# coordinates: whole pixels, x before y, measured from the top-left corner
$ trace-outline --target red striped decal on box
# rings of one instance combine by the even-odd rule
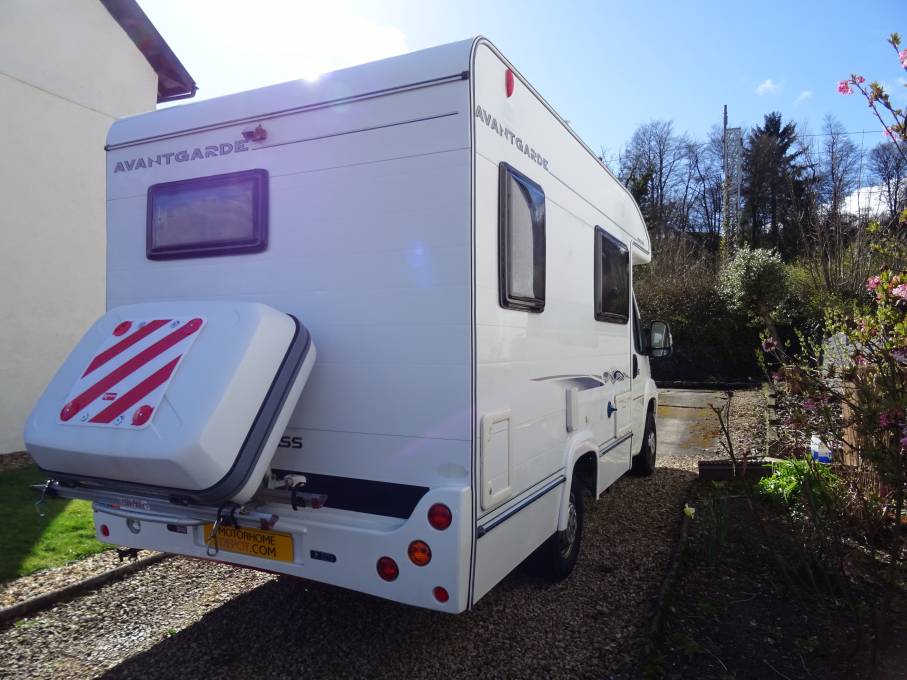
[[[92,423],[108,423],[149,394],[169,379],[179,361],[179,357],[174,359],[151,375],[91,419]]]
[[[164,320],[155,320],[148,323],[144,326],[106,350],[97,355],[88,366],[83,374],[83,378],[100,366],[106,363],[130,347],[131,347],[170,321],[168,318]],[[119,335],[115,328],[114,335]],[[124,324],[120,324],[117,329],[121,328]]]
[[[61,423],[79,425],[112,426],[130,429],[140,429],[149,423],[179,365],[205,323],[204,319],[197,317],[186,319],[129,320],[120,323],[92,359],[81,377],[73,387],[59,417]],[[92,374],[104,364],[111,368],[102,378]],[[125,337],[116,329],[137,329]]]

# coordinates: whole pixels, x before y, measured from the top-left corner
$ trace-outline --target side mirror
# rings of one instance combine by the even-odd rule
[[[669,326],[666,322],[660,321],[652,321],[648,330],[648,353],[651,358],[664,358],[668,357],[672,354],[673,348],[672,338]]]

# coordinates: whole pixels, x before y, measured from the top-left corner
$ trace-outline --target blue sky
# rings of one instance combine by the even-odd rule
[[[561,2],[472,0],[438,2],[405,0],[308,2],[301,0],[192,0],[138,0],[140,4],[200,85],[199,97],[209,97],[304,76],[482,34],[490,38],[594,150],[602,147],[615,156],[638,125],[654,119],[672,119],[677,130],[703,139],[712,125],[720,124],[723,103],[729,106],[730,124],[748,127],[761,122],[764,114],[777,109],[812,132],[819,132],[826,112],[835,115],[849,131],[873,131],[852,139],[869,147],[880,141],[879,127],[861,98],[838,95],[835,84],[853,71],[881,81],[894,91],[902,107],[907,103],[905,74],[885,38],[896,29],[907,37],[907,3],[903,0],[826,1],[772,0],[743,3],[731,1],[566,1]]]

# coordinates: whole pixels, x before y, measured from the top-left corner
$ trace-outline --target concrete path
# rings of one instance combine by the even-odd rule
[[[725,403],[727,398],[723,392],[715,391],[672,389],[661,389],[659,393],[659,404],[657,417],[659,455],[663,454],[694,457],[698,458],[702,456],[703,452],[714,447],[719,433],[719,428],[717,419],[710,409],[709,403],[719,407]]]

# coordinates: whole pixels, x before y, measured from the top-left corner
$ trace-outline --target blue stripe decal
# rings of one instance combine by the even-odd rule
[[[524,500],[477,529],[477,538],[482,537],[529,505],[545,495],[562,484],[566,481],[566,476],[562,476],[550,482]]]
[[[603,446],[599,451],[599,456],[603,456],[613,449],[632,437],[633,433],[629,432],[620,438],[610,443]]]

